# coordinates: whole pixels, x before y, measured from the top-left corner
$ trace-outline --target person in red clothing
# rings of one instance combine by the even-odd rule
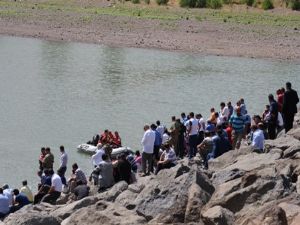
[[[276,93],[277,95],[278,110],[280,112],[282,112],[283,101],[284,97],[284,92],[280,89],[278,89]]]
[[[113,137],[113,144],[119,147],[123,146],[121,144],[121,139],[119,135],[118,131],[115,131]]]
[[[109,130],[105,130],[104,133],[101,134],[99,142],[101,142],[103,144],[110,144],[111,142],[111,137],[109,133]]]
[[[43,171],[43,165],[42,167],[44,159],[46,155],[45,147],[42,147],[41,149],[41,153],[39,157],[39,171]]]
[[[227,128],[225,130],[227,134],[228,138],[228,140],[232,146],[232,130],[233,130],[232,126],[227,126]]]

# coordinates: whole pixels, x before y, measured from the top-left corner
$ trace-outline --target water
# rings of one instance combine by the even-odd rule
[[[7,183],[14,187],[19,187],[22,180],[27,178],[34,189],[37,181],[36,173],[38,166],[38,159],[41,146],[50,146],[56,157],[55,167],[58,167],[59,145],[64,144],[69,156],[69,169],[72,162],[77,162],[82,169],[89,173],[91,169],[90,157],[76,152],[76,146],[88,140],[96,133],[107,129],[120,131],[123,144],[139,150],[144,124],[153,122],[159,119],[165,124],[169,125],[171,116],[190,111],[201,112],[207,119],[211,105],[218,108],[220,102],[230,100],[235,103],[239,97],[244,97],[250,113],[261,113],[267,103],[267,96],[290,80],[295,88],[300,91],[300,65],[286,62],[276,62],[243,58],[204,56],[155,50],[127,48],[113,48],[89,44],[52,42],[30,39],[0,36],[0,151],[0,184]]]

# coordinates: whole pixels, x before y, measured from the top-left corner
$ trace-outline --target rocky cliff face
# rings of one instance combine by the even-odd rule
[[[119,182],[109,191],[99,194],[95,194],[76,202],[53,206],[48,204],[30,205],[9,216],[4,220],[4,224],[11,225],[77,225],[86,224],[90,225],[103,224],[177,224],[184,223],[208,225],[262,225],[300,225],[300,114],[298,114],[295,123],[295,128],[288,133],[273,141],[266,141],[265,147],[266,153],[260,154],[251,152],[251,148],[245,147],[237,151],[231,151],[210,162],[208,171],[202,170],[198,159],[191,165],[184,159],[175,167],[168,170],[163,170],[156,176],[151,176],[139,179],[137,183],[129,185],[124,182]]]

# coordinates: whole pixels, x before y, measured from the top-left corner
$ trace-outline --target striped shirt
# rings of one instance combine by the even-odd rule
[[[240,133],[244,131],[245,119],[243,116],[238,116],[234,114],[230,117],[229,123],[231,124],[234,131]]]
[[[80,180],[83,184],[87,184],[87,180],[85,175],[81,169],[79,168],[75,171],[76,181],[76,182],[80,182]]]

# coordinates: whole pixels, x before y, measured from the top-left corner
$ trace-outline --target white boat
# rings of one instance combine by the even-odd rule
[[[77,146],[77,150],[81,152],[89,154],[93,154],[96,153],[97,147],[89,144],[84,143]],[[133,154],[133,151],[128,147],[118,147],[120,148],[115,148],[112,150],[112,154],[111,154],[113,158],[115,158],[119,155],[123,153],[129,153]]]

